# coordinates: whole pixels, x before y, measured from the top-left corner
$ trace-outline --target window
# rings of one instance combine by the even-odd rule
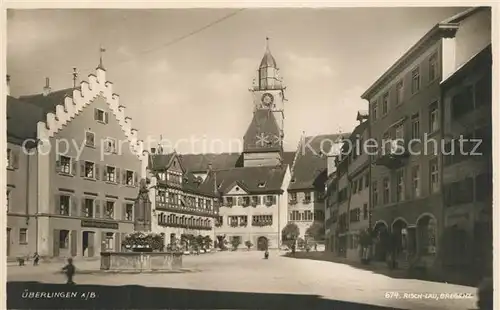
[[[233,197],[225,197],[226,202],[226,206],[230,207],[234,205],[234,201]]]
[[[305,192],[304,195],[304,203],[309,203],[311,200],[311,193],[309,192]]]
[[[310,210],[306,210],[304,213],[304,220],[307,221],[312,221],[313,219],[313,214]]]
[[[292,221],[296,221],[300,220],[300,216],[299,211],[292,211],[290,214],[290,220]]]
[[[116,139],[112,138],[107,138],[105,142],[105,151],[108,153],[115,153],[117,152],[117,148],[116,145],[117,143]]]
[[[85,217],[92,218],[94,213],[93,206],[94,208],[94,200],[89,198],[85,198],[84,202],[83,211],[83,216]]]
[[[429,108],[429,130],[431,134],[439,129],[438,108],[438,102],[436,101],[431,104]]]
[[[377,101],[374,101],[372,104],[372,120],[376,120],[378,116],[378,105]]]
[[[12,166],[12,150],[8,148],[7,151],[7,168],[11,168]]]
[[[404,170],[402,169],[400,169],[396,172],[397,188],[396,194],[397,194],[396,198],[398,202],[403,201],[404,199],[404,193],[405,189],[404,184]]]
[[[414,114],[411,119],[412,125],[412,131],[411,136],[412,134],[412,139],[419,139],[420,137],[420,127],[419,118],[419,114]]]
[[[85,161],[84,166],[84,175],[86,178],[90,178],[94,179],[95,177],[95,165],[93,162]]]
[[[95,110],[94,118],[95,120],[103,123],[107,123],[108,121],[108,113],[103,110],[99,109],[95,109],[94,112]]]
[[[390,186],[389,177],[388,179],[387,177],[383,179],[383,203],[386,204],[390,202]]]
[[[167,193],[165,189],[157,189],[157,198],[156,200],[161,203],[165,203],[167,200]]]
[[[325,215],[324,217],[324,212],[321,210],[315,210],[314,213],[314,220],[317,221],[324,221]]]
[[[429,162],[430,174],[430,178],[431,192],[434,193],[439,191],[439,176],[438,163],[437,159],[438,158],[434,159]]]
[[[258,184],[259,189],[260,188],[264,188],[266,183],[265,182],[261,182],[259,183]]]
[[[412,168],[412,194],[414,198],[420,197],[420,168],[419,166],[415,166],[413,167]]]
[[[87,130],[86,132],[85,130],[85,146],[94,147],[95,147],[95,133],[92,132]]]
[[[363,218],[364,220],[368,219],[368,204],[364,203],[366,204],[363,204]]]
[[[237,227],[238,225],[238,216],[228,216],[228,222],[229,226],[233,227]]]
[[[62,156],[62,154],[59,158],[59,166],[60,172],[66,174],[71,174],[72,172],[71,166],[72,168],[71,162],[71,158],[67,156]]]
[[[10,210],[10,197],[11,189],[7,189],[6,192],[6,200],[7,200],[6,202],[7,212],[11,211]]]
[[[106,181],[111,182],[116,182],[116,168],[111,166],[106,166]]]
[[[437,77],[437,72],[438,68],[437,67],[437,54],[435,53],[429,57],[429,82],[430,82],[434,81]]]
[[[419,68],[417,68],[413,70],[411,74],[412,74],[411,87],[411,93],[414,94],[419,91],[420,87],[420,72]]]
[[[356,180],[351,182],[351,187],[354,195],[355,194],[356,194],[358,186],[357,188],[357,180]]]
[[[167,180],[166,179],[166,173],[164,172],[159,172],[158,174],[158,178],[163,181]]]
[[[289,193],[290,197],[290,202],[295,203],[297,200],[297,194],[295,193]]]
[[[403,81],[399,81],[396,86],[396,104],[398,105],[403,103],[404,93]]]
[[[239,225],[242,226],[247,226],[248,222],[248,216],[240,216],[239,219]]]
[[[267,196],[266,197],[266,206],[270,206],[276,203],[276,197],[273,195],[269,195]]]
[[[134,205],[130,203],[127,203],[125,207],[125,219],[128,221],[132,221],[133,219],[133,207]]]
[[[382,101],[382,114],[383,116],[387,114],[388,113],[389,105],[389,93],[385,93],[383,96]]]
[[[126,185],[130,185],[130,186],[134,185],[134,172],[129,170],[127,170],[126,173]]]
[[[59,207],[60,213],[61,215],[65,215],[67,216],[69,215],[70,205],[70,196],[68,195],[61,195],[60,197],[59,195],[59,199],[60,209]]]
[[[25,228],[20,228],[19,233],[19,244],[27,244],[27,229]]]
[[[105,212],[105,218],[110,219],[114,219],[114,201],[106,201]]]
[[[273,216],[271,215],[253,215],[252,218],[252,226],[272,226],[273,218]]]
[[[360,210],[361,209],[358,208],[350,210],[349,215],[349,221],[352,222],[359,222],[360,220]]]
[[[404,124],[401,124],[397,126],[395,128],[395,139],[404,139]]]
[[[67,249],[69,245],[69,231],[67,230],[60,230],[59,233],[59,248],[62,249]]]
[[[114,233],[110,232],[106,232],[105,238],[106,244],[106,251],[113,250],[114,238]]]
[[[206,209],[211,210],[212,210],[212,201],[210,199],[206,199]]]

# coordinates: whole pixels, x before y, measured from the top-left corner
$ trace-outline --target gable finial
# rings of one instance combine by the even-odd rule
[[[106,49],[101,45],[99,50],[100,54],[100,59],[99,68],[104,69],[103,62],[103,53],[106,52]]]
[[[76,67],[75,68],[74,66],[72,75],[73,77],[73,88],[76,88],[78,75]]]

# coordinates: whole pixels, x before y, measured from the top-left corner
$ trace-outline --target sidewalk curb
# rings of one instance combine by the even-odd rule
[[[190,269],[168,270],[146,270],[142,271],[130,270],[91,270],[79,269],[81,270],[76,270],[75,275],[82,274],[175,274],[192,273],[201,272],[201,269]],[[64,274],[65,272],[61,270],[53,272],[56,274]]]

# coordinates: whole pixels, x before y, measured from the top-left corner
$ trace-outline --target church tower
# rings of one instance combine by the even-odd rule
[[[244,147],[243,151],[244,159],[244,166],[275,166],[280,165],[282,159],[284,131],[283,129],[284,121],[284,103],[286,100],[284,96],[285,87],[283,85],[276,62],[270,51],[268,38],[266,38],[266,51],[260,63],[257,75],[253,87],[249,90],[253,93],[254,114],[251,122],[244,137]]]

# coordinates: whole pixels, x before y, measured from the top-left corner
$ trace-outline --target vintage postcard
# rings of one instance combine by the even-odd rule
[[[5,258],[6,308],[14,309],[493,309],[493,130],[495,70],[495,7],[454,4],[449,6],[352,4],[298,6],[235,3],[214,7],[188,7],[151,3],[107,7],[96,2],[96,7],[44,6],[5,4],[5,56],[2,115],[6,134],[1,146],[6,155],[3,183],[5,198]]]

